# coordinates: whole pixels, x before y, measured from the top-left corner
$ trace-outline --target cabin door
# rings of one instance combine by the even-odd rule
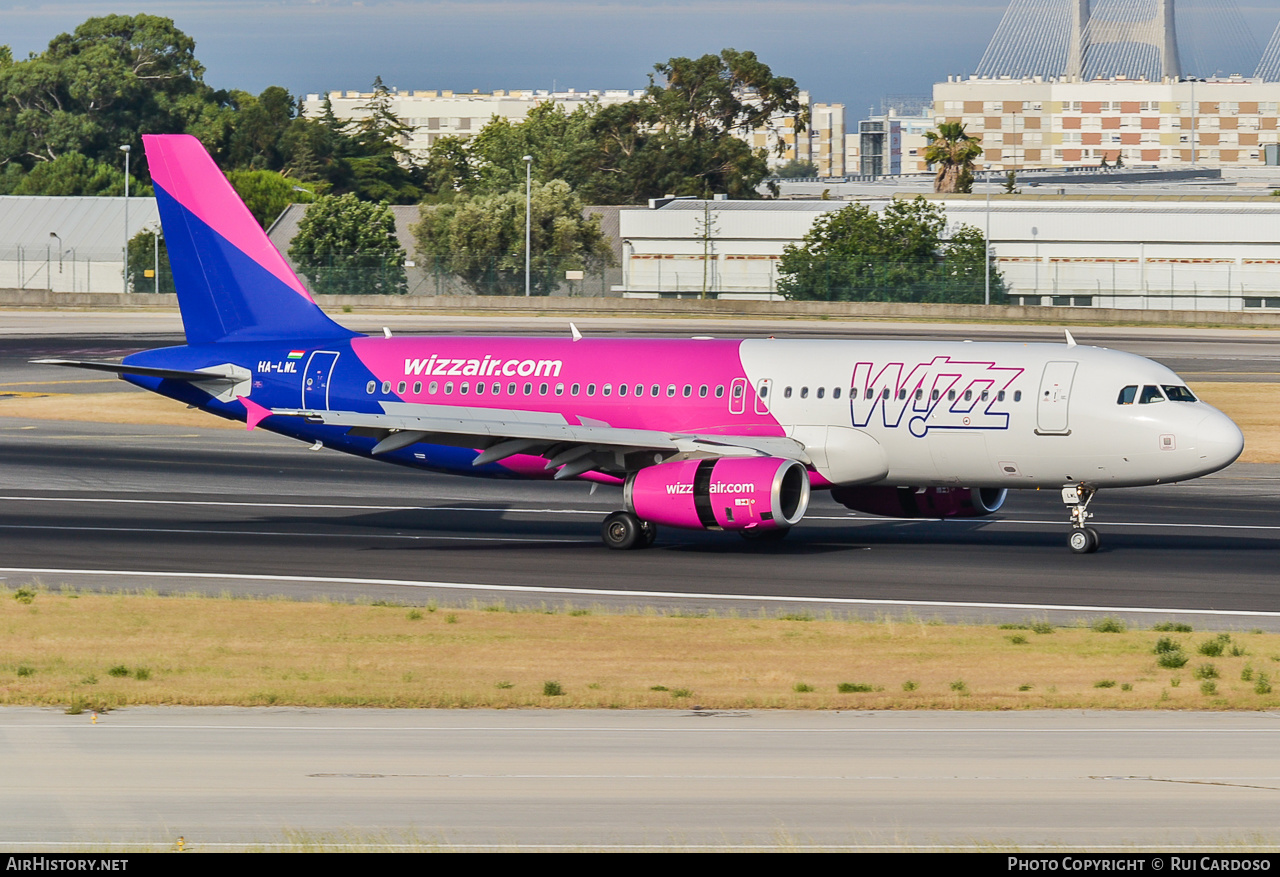
[[[1037,404],[1037,434],[1066,434],[1070,433],[1068,414],[1070,393],[1075,372],[1078,366],[1078,362],[1048,362],[1044,368]]]
[[[339,354],[331,351],[316,351],[311,354],[304,372],[301,401],[301,408],[312,410],[329,410],[329,390],[333,369]]]

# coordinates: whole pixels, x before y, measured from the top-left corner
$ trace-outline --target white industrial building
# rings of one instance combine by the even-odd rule
[[[122,197],[0,196],[0,288],[62,292],[98,292],[119,293],[125,291],[123,264],[126,241],[144,229],[159,229],[159,214],[153,197]]]
[[[1235,311],[1256,308],[1280,308],[1280,198],[1271,195],[1123,194],[924,195],[944,208],[950,225],[965,224],[988,231],[993,254],[1011,301],[1018,304],[1136,308],[1176,308]],[[848,206],[846,201],[658,201],[649,208],[623,209],[620,213],[624,294],[632,296],[730,296],[767,297],[777,292],[778,261],[786,245],[800,243],[818,216]],[[882,209],[891,197],[915,197],[914,193],[860,198],[872,209]]]

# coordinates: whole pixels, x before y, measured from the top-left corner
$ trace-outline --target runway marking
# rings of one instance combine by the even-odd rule
[[[441,582],[372,578],[301,576],[199,572],[104,570],[57,568],[20,568],[0,567],[0,573],[43,575],[74,575],[163,579],[193,579],[280,583],[385,586],[508,593],[550,594],[565,597],[597,596],[602,597],[694,599],[720,601],[792,603],[862,606],[888,606],[965,609],[1013,609],[1021,611],[1057,611],[1237,617],[1280,618],[1280,611],[1199,609],[1166,607],[1162,608],[1051,604],[815,597],[628,590],[589,588],[578,589],[527,585],[499,585],[463,582]]]
[[[0,524],[0,530],[43,530],[87,532],[151,533],[234,536],[240,537],[249,536],[308,538],[386,539],[416,541],[455,541],[504,542],[548,544],[596,544],[597,540],[544,537],[464,536],[423,534],[377,533],[315,533],[303,531],[277,531],[253,530],[89,526]]]
[[[605,509],[574,509],[428,505],[398,505],[221,501],[207,500],[200,501],[80,497],[53,497],[0,495],[0,501],[96,504],[122,504],[219,507],[375,511],[432,511],[596,516],[605,513]],[[982,518],[909,518],[865,515],[851,513],[844,515],[806,515],[804,521],[945,523],[989,526],[1002,524],[1068,527],[1068,523],[1060,519]],[[1280,525],[1234,524],[1122,521],[1107,521],[1100,524],[1103,530],[1113,527],[1189,528],[1194,529],[1280,531]],[[178,532],[204,532],[200,531],[173,531]]]

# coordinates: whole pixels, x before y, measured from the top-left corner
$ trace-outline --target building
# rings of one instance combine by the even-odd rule
[[[402,145],[417,158],[422,160],[441,137],[450,136],[465,140],[476,135],[494,116],[516,123],[523,121],[533,108],[550,101],[570,112],[593,102],[606,106],[642,99],[644,91],[615,90],[567,91],[529,90],[496,90],[490,93],[392,89],[389,109],[413,129]],[[794,117],[779,115],[757,130],[738,134],[752,146],[768,150],[770,165],[777,166],[796,159],[817,163],[821,176],[843,176],[844,137],[844,107],[840,104],[813,104],[809,93],[801,91],[799,100],[809,109],[812,123],[806,133],[798,133]],[[359,119],[367,116],[372,93],[353,91],[334,91],[326,94],[335,115],[340,119]],[[305,113],[313,118],[323,112],[326,95],[308,94],[302,105]]]
[[[1011,303],[1081,307],[1164,308],[1235,311],[1280,306],[1280,199],[1270,195],[1130,192],[1067,193],[923,195],[943,206],[951,228],[963,223],[989,232],[992,251]],[[799,243],[819,216],[848,204],[840,201],[656,201],[651,208],[623,209],[620,213],[624,295],[696,297],[703,293],[764,298],[777,292],[777,263],[787,245]],[[891,190],[857,199],[878,210],[894,197],[915,197],[915,193],[894,195]]]
[[[159,228],[159,215],[154,197],[130,197],[114,197],[0,196],[0,288],[70,292],[123,293],[123,264],[125,241],[142,231]]]
[[[952,78],[934,86],[935,122],[961,122],[969,134],[981,138],[984,153],[977,165],[982,169],[1005,170],[1038,167],[1077,167],[1121,164],[1166,167],[1197,165],[1217,167],[1267,164],[1267,146],[1280,142],[1280,83],[1236,76],[1221,79],[1181,81],[1170,79],[1157,82],[1121,80],[1092,81],[1048,80],[1038,76],[1025,79]]]
[[[924,151],[928,144],[926,133],[934,129],[936,123],[932,112],[910,116],[900,116],[895,110],[891,109],[884,113],[858,121],[858,137],[846,139],[846,165],[851,173],[866,176],[893,175],[928,172],[930,168],[924,157]]]

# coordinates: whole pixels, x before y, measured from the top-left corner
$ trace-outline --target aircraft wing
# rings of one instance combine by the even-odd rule
[[[385,403],[386,413],[369,413],[298,409],[270,409],[273,415],[299,417],[313,423],[349,427],[351,433],[380,439],[371,453],[379,455],[421,442],[482,449],[473,465],[492,463],[520,453],[548,458],[546,469],[558,468],[555,479],[571,478],[589,471],[626,472],[675,457],[771,456],[811,463],[802,443],[782,436],[741,436],[620,428],[601,423],[572,424],[558,414],[497,409]]]

